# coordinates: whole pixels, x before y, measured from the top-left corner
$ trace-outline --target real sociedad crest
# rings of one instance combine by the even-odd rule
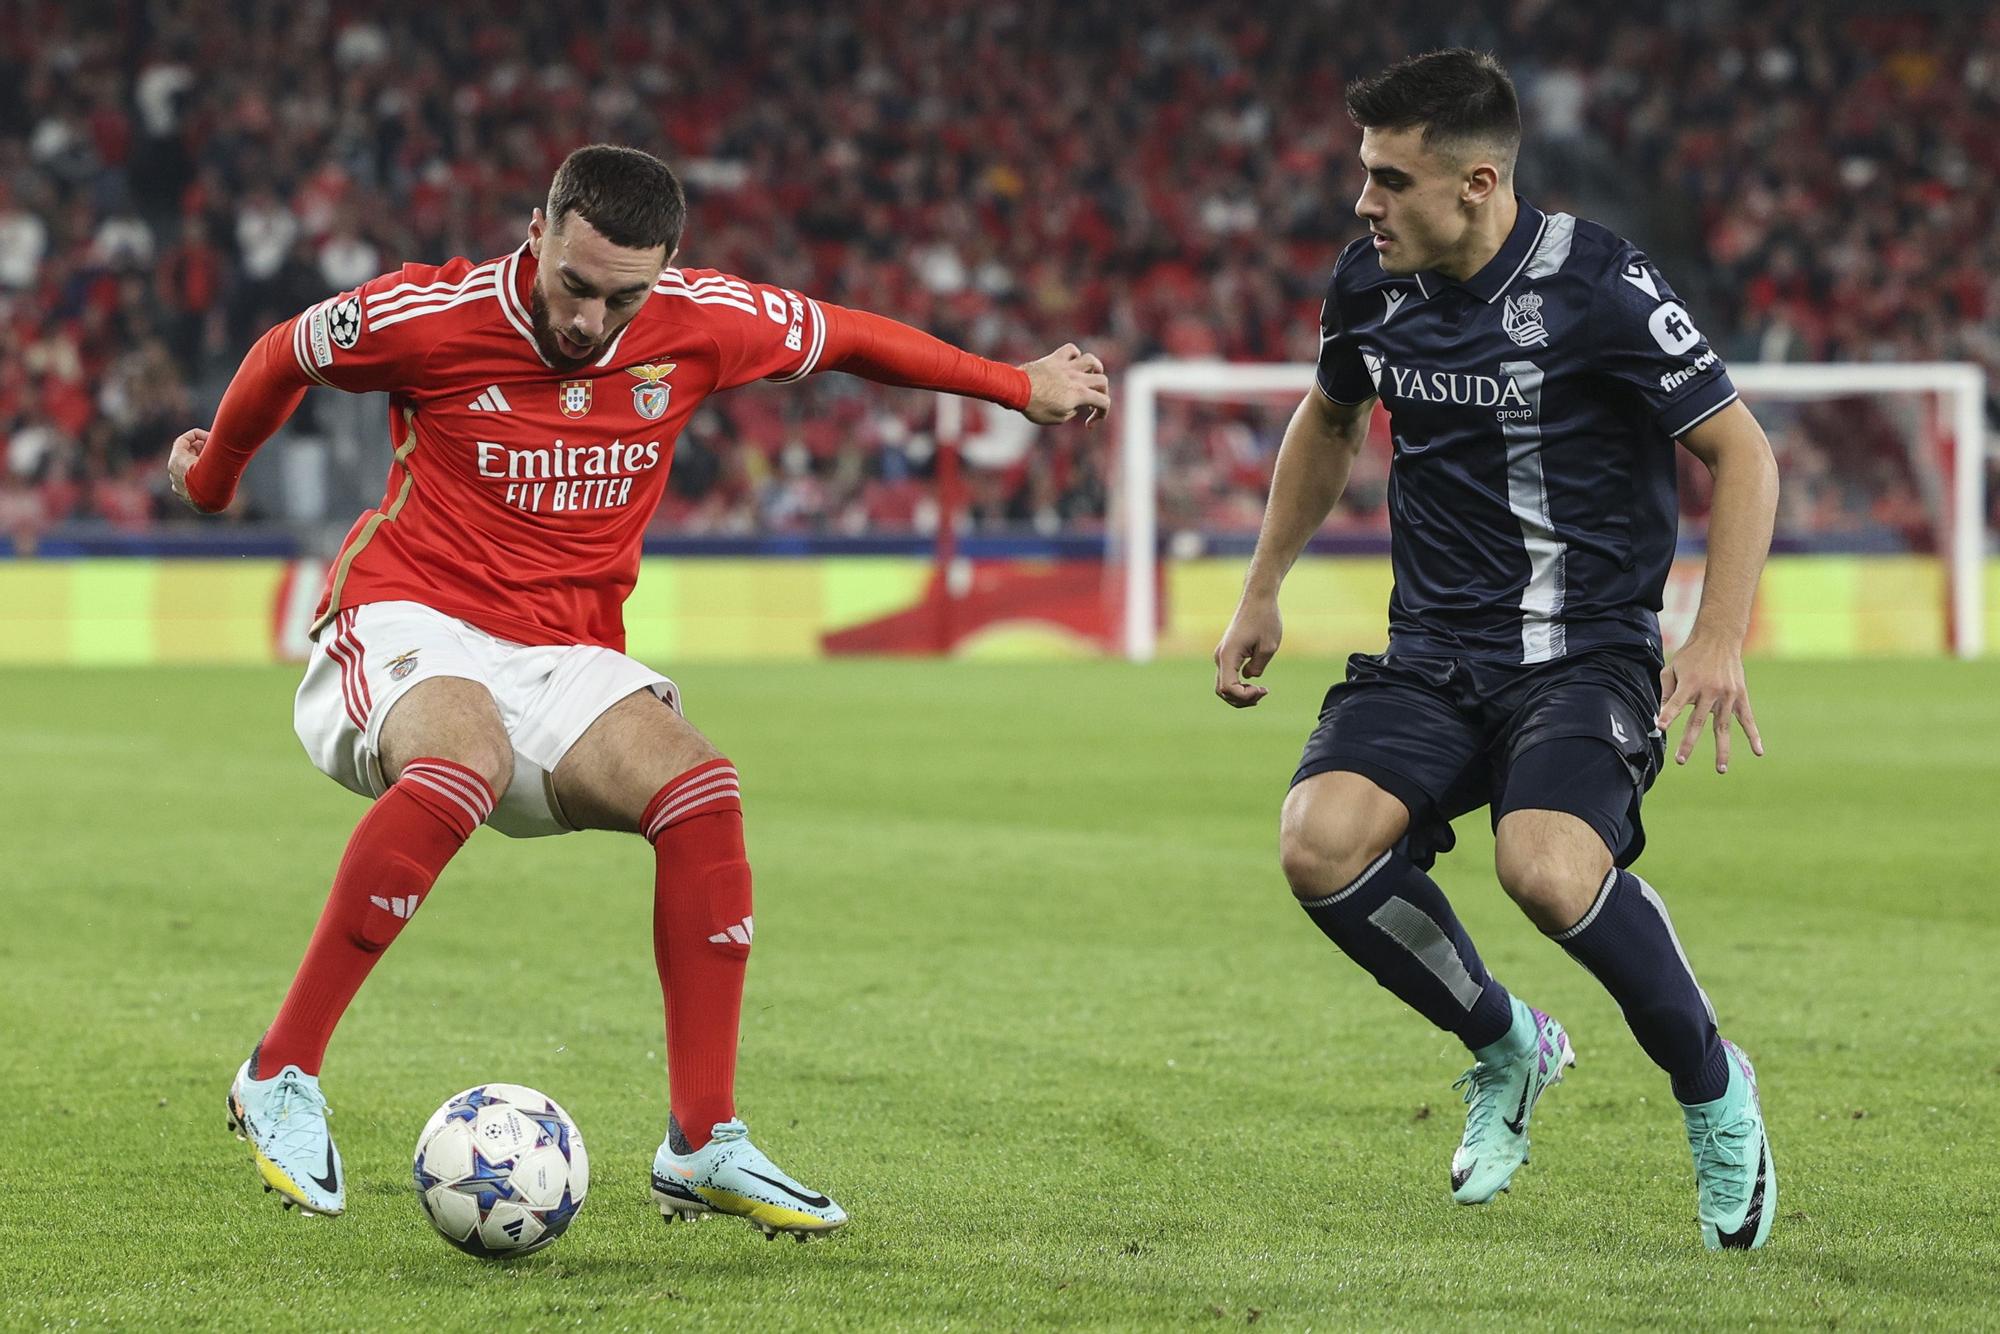
[[[1503,329],[1518,346],[1527,347],[1546,344],[1550,338],[1542,319],[1543,298],[1539,293],[1529,292],[1517,298],[1510,296],[1506,298],[1503,310]]]
[[[559,405],[564,417],[581,418],[590,411],[592,404],[592,386],[589,380],[573,380],[560,383]]]
[[[675,363],[660,363],[628,368],[628,373],[638,377],[641,383],[633,387],[633,399],[635,410],[646,420],[657,420],[665,414],[669,406],[671,385],[664,383],[664,378],[677,368]]]

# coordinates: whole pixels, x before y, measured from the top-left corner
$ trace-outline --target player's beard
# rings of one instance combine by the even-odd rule
[[[582,357],[571,357],[563,352],[552,324],[545,295],[538,281],[531,285],[531,326],[538,345],[545,359],[557,370],[577,370],[589,365],[599,355],[597,350],[602,344],[595,345]]]

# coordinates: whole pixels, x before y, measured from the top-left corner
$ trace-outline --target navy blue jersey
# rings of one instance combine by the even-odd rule
[[[1545,214],[1522,200],[1516,226],[1491,262],[1463,283],[1429,272],[1395,278],[1383,272],[1367,236],[1347,246],[1336,264],[1323,310],[1317,384],[1335,403],[1358,404],[1378,395],[1391,418],[1393,453],[1389,498],[1394,586],[1390,603],[1390,650],[1544,663],[1591,647],[1626,644],[1660,654],[1657,617],[1678,531],[1674,441],[1738,397],[1724,366],[1646,255],[1601,226],[1560,213]]]

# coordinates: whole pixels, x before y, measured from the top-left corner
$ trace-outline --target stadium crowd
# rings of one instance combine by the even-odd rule
[[[1339,109],[1343,82],[1414,50],[1460,42],[1496,50],[1518,78],[1530,142],[1522,190],[1541,203],[1605,215],[1652,249],[1724,353],[1736,359],[1972,359],[2000,369],[2000,11],[1712,2],[1675,8],[1666,19],[1608,6],[1552,8],[1551,0],[1484,0],[1435,12],[1332,1],[1246,10],[1222,1],[945,0],[690,6],[310,4],[280,7],[216,0],[76,4],[45,0],[0,9],[0,530],[25,547],[52,524],[81,518],[137,528],[174,514],[160,464],[173,435],[204,418],[250,340],[279,318],[399,263],[511,249],[567,149],[605,139],[658,150],[688,181],[693,213],[682,257],[890,314],[991,355],[1023,360],[1073,337],[1118,366],[1158,355],[1310,360],[1326,270],[1354,224],[1356,133]],[[716,400],[684,436],[659,528],[679,532],[852,532],[923,525],[932,497],[931,403],[830,376],[803,389],[753,390]],[[1259,408],[1180,416],[1165,521],[1183,526],[1253,527],[1284,414]],[[974,521],[1059,531],[1102,523],[1111,435],[1065,429],[1008,465],[971,472]],[[1780,433],[1789,521],[1832,528],[1906,524],[1916,479],[1893,442],[1865,458],[1862,486],[1801,431]],[[1381,479],[1364,472],[1339,522],[1380,524]]]

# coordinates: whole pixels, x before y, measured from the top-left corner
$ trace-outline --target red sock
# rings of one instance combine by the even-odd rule
[[[283,1004],[258,1049],[255,1074],[266,1078],[289,1063],[317,1076],[332,1032],[377,960],[414,913],[442,869],[491,811],[495,799],[487,783],[473,770],[447,760],[426,758],[412,761],[363,818],[351,836],[311,942]]]
[[[745,849],[738,773],[729,760],[717,758],[671,780],[648,804],[639,826],[656,850],[655,953],[665,999],[670,1097],[673,1114],[689,1144],[698,1149],[709,1140],[712,1125],[734,1117],[733,1086],[743,985],[752,934],[751,875]]]

